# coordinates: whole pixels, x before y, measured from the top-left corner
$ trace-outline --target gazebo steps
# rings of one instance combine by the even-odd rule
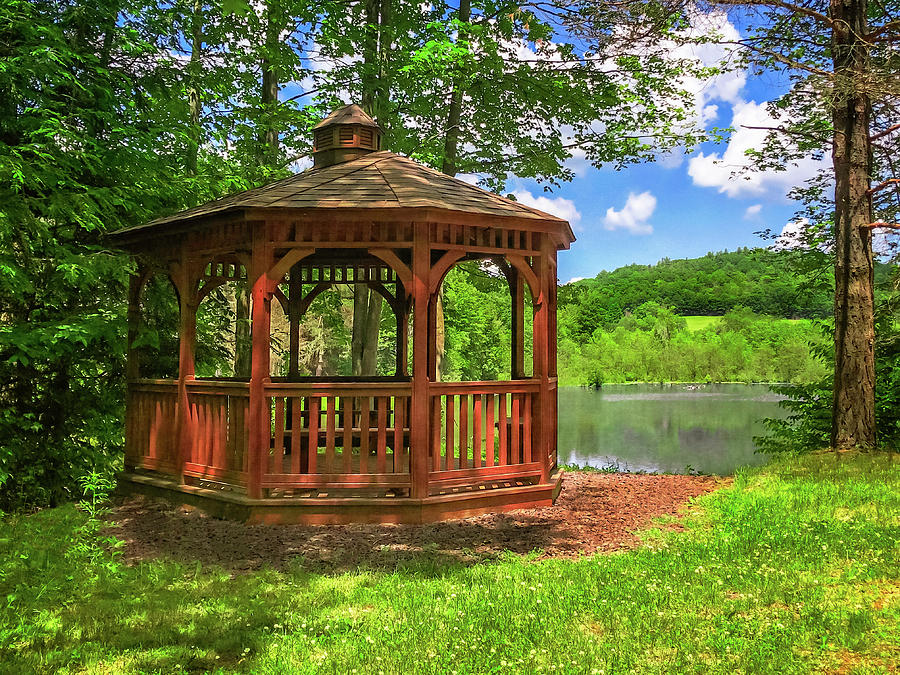
[[[413,524],[460,518],[492,512],[552,505],[561,490],[562,471],[557,471],[547,483],[528,484],[524,481],[496,481],[473,486],[469,489],[456,488],[421,499],[397,496],[335,496],[335,491],[328,491],[326,496],[318,496],[326,491],[300,490],[296,496],[252,499],[243,494],[193,485],[184,485],[162,477],[126,472],[119,475],[119,492],[123,494],[142,494],[197,508],[215,517],[241,521],[253,524],[329,524],[374,523]]]

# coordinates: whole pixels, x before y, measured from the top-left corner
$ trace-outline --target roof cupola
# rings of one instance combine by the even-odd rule
[[[350,104],[334,111],[313,128],[314,140],[313,155],[315,169],[355,159],[365,154],[380,150],[382,131],[374,119],[370,116],[357,104]]]

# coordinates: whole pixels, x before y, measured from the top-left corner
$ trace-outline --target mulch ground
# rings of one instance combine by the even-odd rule
[[[508,551],[522,554],[540,550],[542,557],[571,557],[632,547],[639,543],[635,533],[660,516],[679,514],[690,499],[724,486],[728,479],[705,476],[570,473],[564,475],[563,488],[555,506],[518,510],[426,525],[342,525],[296,526],[249,525],[207,517],[201,512],[142,497],[133,497],[119,503],[109,517],[109,532],[125,541],[124,558],[129,563],[162,558],[184,562],[218,565],[234,572],[248,571],[267,566],[281,570],[289,563],[317,571],[341,571],[360,568],[391,568],[425,557],[437,564],[470,564],[493,559]]]

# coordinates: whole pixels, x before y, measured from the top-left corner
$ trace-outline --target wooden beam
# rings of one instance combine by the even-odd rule
[[[524,295],[524,284],[523,279],[517,268],[513,267],[508,275],[511,304],[511,378],[516,379],[525,377],[524,366],[524,346],[525,342],[524,319],[524,310],[525,306]]]
[[[533,299],[533,303],[536,307],[544,302],[543,285],[535,271],[522,256],[514,254],[507,254],[506,257],[510,264],[523,276],[528,285]],[[540,259],[543,259],[543,254]]]
[[[422,499],[428,496],[428,457],[430,418],[429,414],[428,377],[428,356],[429,344],[434,337],[429,330],[428,311],[430,292],[430,249],[428,239],[428,225],[425,221],[414,224],[415,232],[415,241],[413,249],[412,282],[412,294],[414,306],[412,392],[411,401],[411,413],[409,422],[410,440],[411,498]]]
[[[386,248],[370,248],[368,253],[382,260],[392,268],[402,283],[408,296],[412,294],[412,270],[399,258],[394,250]]]
[[[444,253],[431,269],[430,274],[429,293],[432,294],[436,293],[442,282],[445,276],[453,265],[466,256],[465,251],[459,250],[451,250]]]
[[[264,469],[264,462],[269,450],[270,432],[270,412],[265,390],[265,386],[269,379],[270,306],[273,287],[273,278],[277,280],[283,277],[290,265],[278,276],[277,271],[288,255],[273,268],[271,247],[267,244],[266,223],[259,223],[254,230],[252,260],[248,277],[252,281],[251,292],[252,302],[251,317],[251,376],[249,384],[249,428],[248,497],[260,499],[262,493],[261,482]],[[266,272],[276,272],[274,277]]]
[[[290,250],[269,269],[264,273],[270,283],[278,284],[292,267],[298,262],[304,258],[314,254],[316,248],[295,248]],[[266,244],[270,249],[270,245]]]
[[[194,357],[196,333],[196,305],[193,292],[194,284],[191,272],[191,266],[186,262],[175,267],[176,276],[172,279],[179,292],[180,318],[179,325],[179,361],[178,394],[175,421],[176,467],[176,471],[182,484],[184,483],[184,467],[189,459],[194,436],[197,432],[195,422],[190,415],[190,404],[187,391],[187,382],[194,379],[195,371]]]

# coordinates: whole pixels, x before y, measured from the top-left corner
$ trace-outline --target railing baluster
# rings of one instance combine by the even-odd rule
[[[454,406],[455,396],[451,394],[446,396],[446,416],[445,455],[445,469],[450,470],[454,468]]]
[[[359,473],[369,473],[368,468],[369,438],[369,427],[370,423],[369,418],[370,400],[368,396],[363,396],[359,398],[360,406],[360,422],[359,426],[360,432],[360,468]]]
[[[469,396],[462,393],[459,397],[459,455],[458,468],[467,468],[469,431],[468,426],[468,414]]]
[[[278,396],[274,398],[275,405],[274,436],[274,447],[270,455],[269,470],[270,473],[281,473],[283,470],[284,456],[284,442],[285,420],[284,412],[285,404],[285,398]]]
[[[479,468],[482,464],[482,407],[483,395],[476,393],[473,397],[473,444],[472,448],[473,456],[473,468]]]
[[[486,466],[491,467],[495,465],[495,413],[496,403],[494,394],[490,393],[486,395],[487,406],[486,437]]]
[[[307,399],[309,421],[308,426],[308,473],[313,474],[317,473],[317,467],[319,436],[320,408],[320,398],[317,396],[311,396]]]
[[[291,412],[290,416],[291,422],[291,473],[298,474],[301,472],[301,447],[302,425],[301,405],[302,397],[298,396],[294,396],[289,399],[291,404],[290,408]]]
[[[534,461],[534,457],[532,445],[532,396],[527,394],[523,396],[523,415],[524,419],[523,424],[523,446],[524,454],[523,463],[529,463]]]
[[[334,472],[335,468],[334,458],[335,450],[335,396],[328,395],[326,401],[326,433],[325,472],[330,473]]]
[[[499,423],[499,439],[500,443],[499,454],[499,465],[503,466],[509,464],[508,446],[507,412],[506,395],[502,393],[498,395]]]
[[[377,421],[378,425],[376,446],[377,450],[376,472],[382,474],[386,472],[386,439],[388,399],[385,397],[377,397]]]
[[[511,405],[512,409],[511,416],[511,441],[510,464],[517,464],[522,462],[521,456],[520,434],[520,400],[521,396],[518,394],[511,395],[512,401]]]
[[[435,395],[432,399],[432,423],[431,427],[432,441],[432,446],[431,450],[432,456],[432,467],[434,471],[440,470],[441,452],[441,440],[442,436],[441,427],[442,405],[444,397]]]
[[[405,473],[407,470],[404,460],[405,456],[405,417],[406,397],[394,397],[394,436],[393,459],[393,471],[396,473]]]
[[[353,401],[352,397],[346,396],[342,396],[340,400],[340,406],[342,417],[343,439],[342,456],[343,472],[348,474],[352,472],[352,452],[353,448],[352,437],[352,429]]]

